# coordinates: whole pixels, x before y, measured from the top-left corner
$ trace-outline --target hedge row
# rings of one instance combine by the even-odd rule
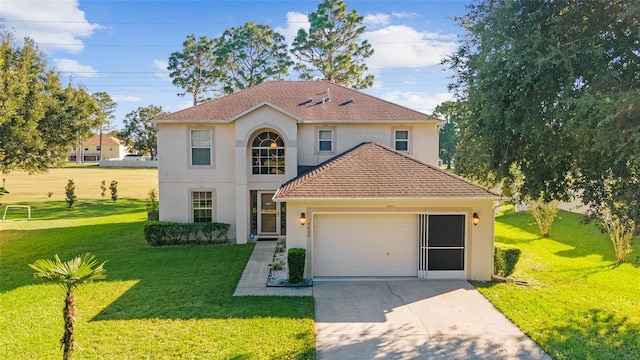
[[[519,248],[496,245],[494,252],[494,274],[506,277],[512,274],[519,259],[521,252]]]
[[[155,221],[145,223],[144,230],[145,240],[152,246],[183,245],[212,244],[226,244],[230,242],[228,237],[230,225],[223,223],[187,223],[165,222],[156,222]]]

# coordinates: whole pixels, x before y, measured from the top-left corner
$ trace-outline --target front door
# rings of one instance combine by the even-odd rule
[[[277,204],[272,199],[274,195],[274,192],[258,192],[259,205],[258,208],[258,235],[279,235],[278,228],[278,220],[280,215],[277,209]]]

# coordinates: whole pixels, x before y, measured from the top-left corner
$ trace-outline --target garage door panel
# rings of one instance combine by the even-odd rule
[[[417,276],[418,236],[417,215],[342,214],[321,214],[314,217],[314,253],[313,258],[314,276]]]

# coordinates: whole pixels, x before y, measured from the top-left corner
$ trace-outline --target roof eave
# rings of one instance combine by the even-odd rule
[[[159,124],[221,124],[228,123],[228,121],[226,120],[215,120],[211,119],[201,120],[182,120],[172,119],[168,119],[166,120],[151,120],[152,123]]]
[[[439,125],[442,122],[430,119],[426,120],[415,119],[411,120],[336,120],[321,120],[313,119],[311,120],[302,120],[306,124],[396,124],[400,123],[405,124],[435,124]]]
[[[463,197],[390,197],[368,198],[344,197],[336,198],[314,197],[279,197],[278,193],[276,193],[273,198],[276,202],[305,202],[318,201],[327,202],[362,201],[364,202],[369,201],[373,202],[374,201],[450,201],[454,200],[467,201],[504,201],[506,197],[494,196],[485,196]]]

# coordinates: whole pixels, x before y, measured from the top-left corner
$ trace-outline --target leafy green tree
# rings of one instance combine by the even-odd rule
[[[165,114],[160,106],[149,105],[148,107],[139,107],[138,109],[127,114],[124,120],[124,128],[119,134],[119,138],[125,141],[126,145],[131,149],[140,154],[149,154],[152,160],[156,159],[157,151],[157,134],[158,126],[150,121]]]
[[[65,161],[69,151],[84,138],[88,137],[95,126],[94,116],[97,110],[95,100],[82,88],[75,89],[69,84],[65,89],[61,86],[59,76],[55,71],[47,68],[46,58],[31,39],[25,38],[22,44],[15,42],[11,33],[0,28],[0,172],[7,173],[16,169],[21,169],[31,173],[42,172]]]
[[[368,68],[364,61],[373,54],[373,47],[365,40],[359,42],[358,38],[365,30],[363,23],[364,17],[359,15],[355,10],[348,12],[346,4],[341,0],[324,0],[318,6],[316,11],[309,14],[308,18],[310,23],[309,33],[301,28],[292,44],[291,52],[298,61],[293,68],[300,73],[300,78],[310,80],[318,78],[324,79],[356,89],[367,88],[373,86],[373,74],[364,75]]]
[[[97,92],[91,95],[97,102],[97,111],[95,115],[95,120],[98,126],[99,140],[99,145],[100,151],[99,160],[102,160],[102,139],[105,132],[112,130],[112,122],[115,118],[115,112],[117,104],[114,102],[109,94],[105,92]]]
[[[49,282],[59,284],[64,288],[66,293],[65,304],[63,312],[64,326],[64,334],[60,342],[63,352],[63,359],[67,360],[71,359],[76,344],[75,339],[76,303],[75,294],[75,290],[80,286],[93,281],[106,278],[104,266],[105,262],[98,264],[93,254],[85,253],[68,261],[62,262],[56,254],[53,261],[48,259],[40,259],[29,265],[34,271],[34,276],[39,279]]]
[[[451,101],[446,101],[437,106],[434,111],[433,115],[447,121],[439,128],[439,154],[442,161],[447,165],[447,169],[451,169],[451,164],[455,157],[456,148],[458,144],[459,138],[458,118],[462,115],[463,107],[462,103]]]
[[[227,29],[217,41],[218,45],[215,52],[217,61],[221,69],[225,93],[232,93],[264,82],[269,80],[280,79],[288,74],[288,69],[293,63],[289,57],[284,37],[269,26],[252,22],[248,22],[242,27]]]
[[[460,99],[465,101],[471,116],[459,123],[461,136],[456,171],[497,182],[515,182],[517,175],[523,178],[522,184],[518,190],[521,196],[546,201],[566,199],[573,192],[580,192],[592,215],[602,221],[607,214],[628,224],[640,222],[640,126],[640,64],[638,60],[640,3],[626,0],[581,2],[561,1],[546,1],[484,0],[471,4],[466,15],[456,20],[467,31],[459,49],[444,61],[457,73],[452,87]]]
[[[175,52],[170,55],[167,70],[169,70],[173,85],[184,90],[178,96],[185,96],[187,93],[192,95],[194,105],[202,101],[207,99],[207,95],[211,93],[218,93],[221,89],[220,83],[221,73],[220,69],[216,62],[214,40],[208,38],[204,36],[197,38],[193,35],[188,35],[183,44],[183,50],[180,52]]]

